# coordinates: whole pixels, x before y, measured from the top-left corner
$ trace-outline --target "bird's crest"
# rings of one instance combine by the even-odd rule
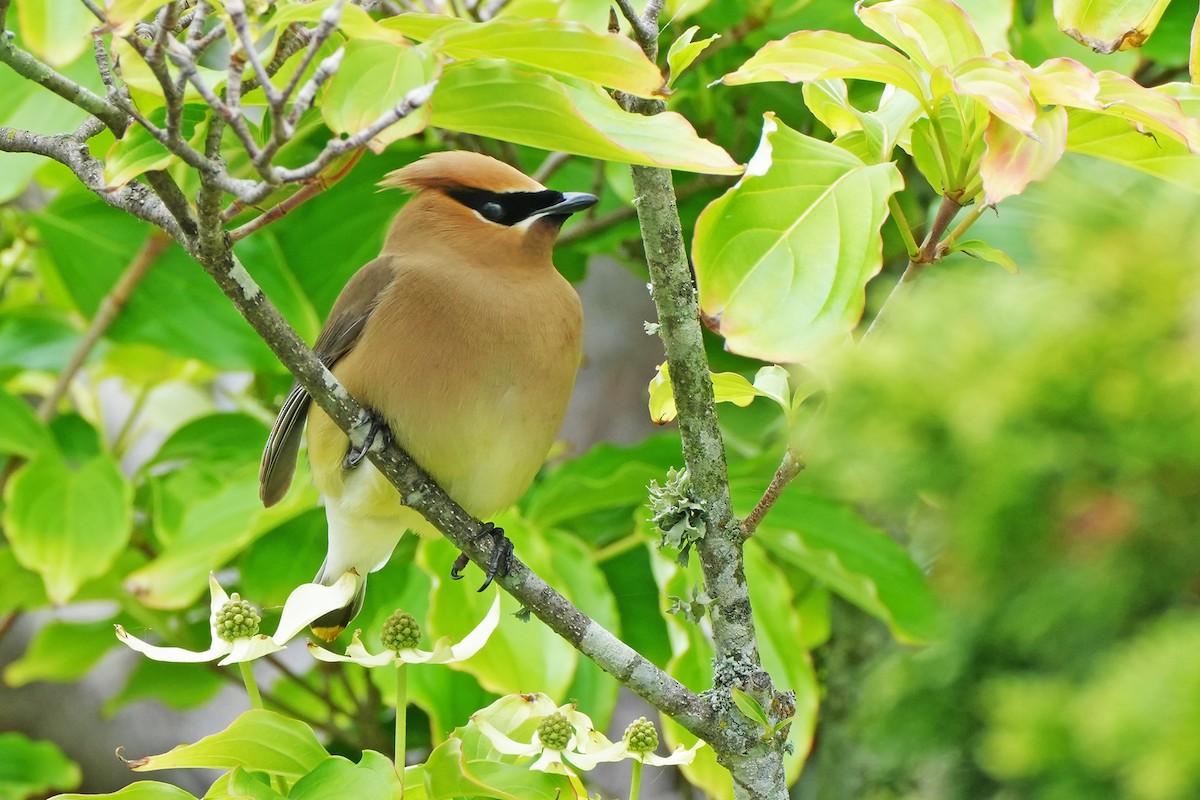
[[[426,190],[477,189],[494,192],[541,191],[544,187],[508,164],[488,156],[468,151],[447,151],[428,154],[404,167],[389,173],[378,185],[382,188],[398,188],[414,191]]]

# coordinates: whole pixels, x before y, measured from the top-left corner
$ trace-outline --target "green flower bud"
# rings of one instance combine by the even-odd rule
[[[659,744],[659,738],[655,725],[644,717],[640,717],[628,726],[624,734],[624,738],[630,751],[640,753],[647,753],[655,751]]]
[[[216,635],[225,641],[232,642],[237,639],[248,638],[258,633],[261,620],[259,613],[255,607],[248,602],[241,599],[240,595],[235,591],[212,618],[211,622]]]
[[[397,651],[414,648],[420,643],[420,627],[413,616],[398,609],[385,621],[382,634],[382,644],[386,649]]]
[[[573,734],[573,727],[569,719],[562,712],[557,712],[544,718],[537,728],[538,738],[547,749],[562,751],[567,748],[570,739]]]

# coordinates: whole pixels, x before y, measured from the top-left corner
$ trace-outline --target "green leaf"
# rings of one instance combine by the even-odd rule
[[[56,604],[68,602],[85,580],[105,574],[125,545],[130,536],[132,492],[116,463],[107,455],[96,456],[77,468],[71,468],[55,454],[45,453],[26,465],[10,480],[5,492],[4,526],[15,556],[21,564],[42,576],[49,599]]]
[[[316,768],[296,782],[287,796],[292,800],[342,800],[349,797],[368,798],[379,800],[400,796],[399,780],[393,767],[390,774],[391,780],[384,774],[368,767],[363,767],[339,756],[331,756],[320,763]]]
[[[669,69],[668,89],[678,78],[695,60],[703,51],[720,38],[720,34],[715,34],[699,41],[693,41],[696,33],[700,30],[700,26],[691,26],[672,43],[667,55],[667,61]]]
[[[975,56],[985,56],[983,45],[967,13],[951,0],[889,0],[871,6],[857,5],[856,12],[865,25],[907,54],[925,69],[932,72],[939,67],[953,67]]]
[[[449,28],[470,25],[468,21],[443,14],[416,12],[408,12],[389,17],[380,22],[382,27],[400,32],[405,36],[416,41],[424,41]]]
[[[969,256],[987,261],[998,265],[1011,274],[1018,274],[1019,268],[1011,256],[981,240],[975,239],[958,241],[950,251],[955,252],[963,252]]]
[[[222,789],[215,783],[205,795],[206,800],[263,800],[284,800],[285,796],[279,793],[272,785],[272,778],[268,773],[254,772],[238,767],[225,776],[228,780]]]
[[[338,28],[349,40],[380,40],[404,44],[404,35],[372,18],[362,7],[351,4],[343,4],[341,8]],[[294,23],[316,23],[320,21],[325,11],[335,4],[335,0],[318,0],[310,3],[290,3],[278,5],[270,18],[263,26],[264,31],[278,30]]]
[[[91,50],[91,30],[96,24],[96,19],[84,5],[73,0],[40,0],[40,2],[17,2],[16,7],[18,25],[22,44],[53,67],[61,67],[70,64],[85,52]]]
[[[658,367],[655,377],[649,383],[649,409],[652,420],[657,424],[664,424],[675,419],[677,412],[668,365],[664,363]],[[758,394],[748,380],[742,375],[735,373],[709,373],[714,389],[714,398],[716,402],[730,402],[741,407],[747,406]]]
[[[111,716],[123,708],[133,703],[145,700],[153,700],[169,708],[181,710],[188,710],[201,707],[210,702],[226,684],[218,672],[214,671],[209,664],[170,663],[144,658],[138,660],[126,679],[124,687],[107,701],[103,708],[106,716]],[[112,626],[108,625],[108,634],[112,637]]]
[[[123,137],[115,141],[106,154],[103,173],[105,181],[112,189],[119,188],[145,172],[165,169],[180,159],[171,153],[140,124],[134,123],[125,133]],[[188,104],[183,107],[180,123],[180,136],[185,141],[191,141],[195,135],[197,127],[207,117],[208,107],[195,104]],[[147,116],[148,120],[160,128],[166,129],[166,108],[152,110]]]
[[[493,798],[500,800],[555,800],[561,797],[573,796],[566,777],[530,770],[527,765],[485,760],[469,760],[463,755],[462,740],[452,737],[435,749],[426,761],[424,773],[425,789],[430,800],[449,800],[460,797]]]
[[[368,127],[402,101],[408,93],[429,83],[436,77],[438,65],[425,48],[374,40],[352,40],[345,45],[345,53],[339,70],[325,87],[320,109],[327,126],[337,134],[352,135]],[[368,143],[376,154],[390,143],[420,132],[429,122],[431,110],[427,102],[401,120],[382,131]]]
[[[777,561],[802,570],[821,581],[844,598],[887,623],[901,641],[924,642],[934,638],[938,626],[936,601],[920,570],[904,550],[881,531],[867,523],[850,507],[818,496],[792,490],[781,494],[760,528],[768,530],[754,537]]]
[[[864,42],[847,34],[830,31],[799,31],[777,41],[769,42],[736,71],[722,77],[722,83],[733,85],[783,80],[792,83],[834,78],[866,80],[888,84],[904,90],[916,98],[926,97],[920,74],[911,62],[891,48],[881,44]]]
[[[81,782],[82,776],[80,769],[51,741],[32,741],[20,732],[0,733],[0,797],[4,800],[24,800],[28,798],[48,796],[52,791],[74,788]]]
[[[23,400],[8,394],[0,388],[0,419],[4,420],[0,428],[0,453],[15,454],[27,459],[31,458],[42,452],[53,449],[54,443],[45,425],[38,420],[32,408]]]
[[[4,682],[12,687],[18,688],[34,681],[65,683],[81,679],[111,649],[118,645],[112,622],[106,621],[86,623],[48,622],[36,634],[21,657],[7,666],[4,671]]]
[[[43,580],[34,572],[26,569],[19,564],[10,547],[3,545],[0,549],[0,575],[4,575],[4,580],[0,582],[0,615],[5,615],[17,610],[47,606]]]
[[[167,4],[170,0],[112,0],[107,5],[106,18],[116,33],[123,36],[131,33],[135,24]]]
[[[607,93],[592,85],[568,84],[541,73],[520,70],[501,61],[481,61],[447,65],[432,99],[432,126],[501,139],[546,150],[554,150],[588,157],[702,173],[737,174],[742,170],[723,149],[697,136],[689,122],[672,111],[648,117],[623,111]]]
[[[1061,105],[1044,110],[1038,109],[1031,136],[1024,134],[996,118],[990,119],[984,138],[987,148],[980,162],[979,171],[983,183],[985,204],[993,205],[1008,197],[1022,193],[1030,182],[1045,178],[1059,161],[1066,149],[1068,133],[1068,113]]]
[[[155,781],[136,781],[116,792],[105,794],[64,794],[55,796],[52,800],[196,800],[195,796],[171,784]]]
[[[1158,134],[1163,134],[1187,146],[1192,153],[1200,153],[1200,120],[1184,112],[1179,100],[1166,91],[1167,87],[1153,89],[1144,87],[1127,77],[1111,71],[1103,71],[1096,74],[1100,89],[1096,99],[1101,105],[1100,112],[1125,119],[1137,126]]]
[[[268,710],[254,709],[244,713],[223,731],[203,738],[192,744],[181,745],[166,753],[129,761],[130,768],[136,771],[202,768],[229,770],[239,767],[248,770],[262,772],[292,780],[298,779],[315,769],[328,755],[308,725]]]
[[[156,532],[165,546],[152,562],[128,575],[125,582],[143,604],[153,608],[172,609],[186,608],[206,591],[209,572],[219,568],[262,535],[310,504],[311,493],[293,492],[278,505],[264,510],[258,496],[257,468],[253,464],[234,470],[220,466],[198,466],[156,479],[153,484],[157,506],[155,517]]]
[[[759,702],[741,689],[735,686],[730,689],[733,700],[737,708],[746,718],[763,726],[764,733],[771,729],[771,723]]]
[[[862,314],[865,283],[880,270],[882,257],[881,225],[887,214],[887,198],[903,186],[895,164],[868,165],[841,148],[790,130],[769,113],[765,118],[763,138],[744,179],[706,208],[698,219],[693,250],[702,310],[716,319],[730,351],[781,363],[805,360],[848,335]]]
[[[1122,120],[1088,112],[1072,110],[1069,114],[1069,130],[1066,150],[1088,155],[1132,167],[1196,192],[1200,192],[1200,160],[1184,146],[1172,140],[1158,139],[1138,132]]]
[[[1104,54],[1142,46],[1154,30],[1171,0],[1054,0],[1053,12],[1061,30],[1082,44],[1097,52]]]
[[[657,66],[647,59],[639,46],[626,36],[596,31],[580,23],[562,19],[522,19],[514,17],[497,17],[487,22],[450,26],[443,29],[432,43],[437,50],[458,60],[477,59],[500,59],[563,76],[576,78],[643,97],[657,96],[663,88],[663,78]]]
[[[531,489],[525,500],[524,516],[544,528],[559,526],[571,520],[589,517],[614,508],[632,510],[645,504],[648,498],[647,486],[652,479],[661,479],[668,468],[683,463],[678,436],[671,434],[651,437],[634,446],[597,445],[583,455],[557,467]],[[641,516],[649,517],[648,511]]]
[[[198,460],[211,464],[227,464],[233,466],[240,466],[257,463],[270,428],[258,418],[242,413],[217,413],[193,419],[175,430],[148,463],[154,465],[185,463]]]

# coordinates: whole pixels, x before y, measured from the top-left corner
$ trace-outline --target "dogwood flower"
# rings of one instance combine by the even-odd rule
[[[627,727],[622,738],[605,750],[599,752],[593,755],[599,761],[617,761],[631,759],[654,766],[689,764],[695,759],[696,751],[706,743],[700,740],[690,748],[686,748],[680,743],[670,755],[664,757],[656,755],[653,751],[657,749],[659,744],[659,736],[654,724],[641,716]]]
[[[120,625],[115,626],[117,638],[132,649],[158,661],[181,663],[199,663],[221,658],[220,665],[246,662],[283,649],[268,636],[258,633],[260,618],[257,610],[236,593],[229,596],[210,573],[210,625],[212,634],[210,647],[204,651],[193,651],[176,647],[164,647],[152,645],[130,634]]]
[[[497,751],[505,755],[524,756],[538,756],[529,768],[545,772],[577,777],[572,769],[590,770],[602,761],[619,760],[602,755],[612,750],[614,744],[597,730],[588,716],[576,710],[572,703],[557,707],[544,693],[508,695],[473,715],[471,721]]]
[[[453,663],[470,658],[482,648],[498,625],[500,617],[500,597],[497,592],[492,605],[482,621],[460,641],[455,643],[446,635],[434,642],[432,651],[419,649],[420,629],[412,615],[398,611],[386,621],[382,638],[384,650],[372,654],[361,641],[362,630],[355,631],[344,655],[340,655],[310,642],[308,647],[314,657],[325,662],[351,662],[367,667],[392,666],[400,663],[419,664],[444,664]]]
[[[116,626],[116,637],[130,648],[158,661],[181,663],[201,663],[220,658],[219,665],[241,664],[284,649],[288,640],[321,615],[345,605],[353,595],[361,578],[352,570],[344,574],[332,587],[306,583],[293,591],[285,603],[279,630],[274,637],[259,633],[261,618],[257,609],[237,594],[228,595],[211,572],[209,577],[211,642],[207,651],[193,651],[182,648],[152,645],[130,634],[120,625]]]

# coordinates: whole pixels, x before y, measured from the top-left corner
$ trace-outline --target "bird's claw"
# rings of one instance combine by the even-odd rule
[[[502,528],[496,527],[492,522],[485,522],[473,539],[477,540],[484,536],[490,536],[493,541],[493,545],[488,566],[485,572],[485,581],[477,591],[482,592],[490,585],[495,577],[507,575],[511,566],[514,549],[512,542],[506,537]],[[463,578],[462,571],[469,562],[469,558],[465,553],[461,553],[453,564],[450,573],[452,580],[459,580]]]
[[[386,425],[372,414],[369,418],[367,432],[361,444],[356,446],[352,441],[349,445],[343,463],[344,469],[349,470],[356,468],[365,460],[367,454],[373,445],[377,436],[389,436],[389,430]]]

